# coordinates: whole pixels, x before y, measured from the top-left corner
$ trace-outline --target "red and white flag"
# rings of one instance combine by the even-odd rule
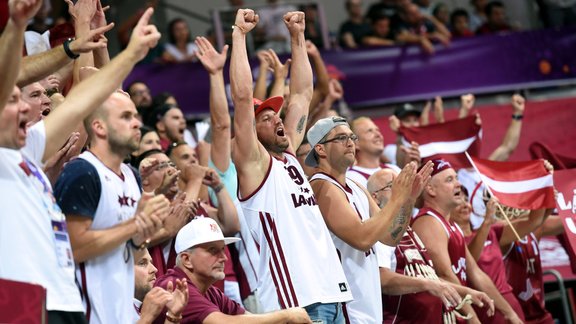
[[[523,209],[532,210],[555,207],[553,177],[545,167],[543,160],[539,160],[519,162],[501,162],[475,158],[471,158],[477,170],[481,175],[482,180],[503,205]]]
[[[402,136],[403,145],[409,147],[412,141],[419,143],[420,156],[423,162],[430,160],[443,159],[451,163],[454,168],[457,169],[471,166],[463,153],[467,151],[471,156],[478,156],[480,152],[481,138],[481,126],[476,124],[476,116],[472,116],[464,118],[420,127],[400,128],[399,131]]]

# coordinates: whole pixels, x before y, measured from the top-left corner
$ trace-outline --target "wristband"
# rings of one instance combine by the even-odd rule
[[[63,43],[63,47],[66,54],[69,58],[73,59],[77,59],[80,55],[78,54],[74,54],[70,48],[70,43],[75,40],[72,38],[67,38]]]
[[[523,119],[523,115],[521,114],[513,114],[512,117],[513,120],[515,120],[519,121]]]
[[[139,246],[134,243],[133,239],[131,239],[128,241],[133,248],[138,250],[142,250],[147,248],[151,241],[150,239],[147,239],[140,245]]]
[[[182,319],[182,315],[176,316],[172,315],[168,310],[165,315],[167,321],[171,322],[172,323],[180,323],[180,322]]]
[[[239,26],[235,24],[231,26],[232,30],[237,29],[235,28],[239,29],[243,34],[244,32],[244,30]]]

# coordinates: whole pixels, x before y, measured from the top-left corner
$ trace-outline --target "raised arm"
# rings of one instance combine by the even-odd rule
[[[269,55],[267,50],[261,50],[257,52],[257,56],[259,60],[259,72],[255,84],[254,88],[253,97],[258,99],[263,100],[267,97],[267,84],[269,69],[270,65],[268,57]]]
[[[47,51],[30,56],[27,56],[23,59],[21,68],[18,76],[17,85],[22,86],[38,81],[44,78],[63,67],[73,60],[66,53],[63,44]],[[89,37],[80,37],[69,43],[70,51],[74,54],[86,53],[98,48],[107,47],[105,38],[95,38],[95,36],[104,33],[112,28],[113,23],[105,27],[91,31]]]
[[[306,43],[306,47],[307,53],[314,66],[314,70],[316,77],[316,83],[314,86],[313,96],[309,105],[309,111],[313,109],[328,95],[329,91],[329,85],[330,77],[327,70],[326,66],[317,47],[312,42],[308,40]]]
[[[269,97],[279,96],[284,97],[285,87],[286,81],[289,71],[291,59],[287,59],[284,65],[280,60],[275,52],[271,48],[265,52],[267,52],[267,58],[269,61],[269,66],[273,71],[273,75],[274,79],[272,85]]]
[[[474,105],[475,100],[475,96],[472,94],[465,94],[460,97],[461,99],[461,106],[459,110],[459,114],[458,116],[459,118],[463,118],[467,117]]]
[[[239,176],[239,183],[243,184],[240,192],[253,192],[264,178],[269,162],[267,153],[263,146],[259,143],[256,132],[256,122],[254,111],[252,88],[252,76],[246,50],[246,34],[254,28],[258,22],[258,16],[251,9],[239,9],[236,16],[235,27],[232,33],[232,39],[233,43],[230,66],[230,83],[235,112],[234,125],[235,133],[243,136],[236,136],[233,142],[232,156],[237,168]]]
[[[494,216],[496,208],[496,200],[492,197],[488,202],[486,206],[486,211],[483,223],[477,231],[475,236],[468,244],[468,248],[474,260],[478,260],[484,247],[484,244],[488,236],[491,227],[495,222]]]
[[[196,55],[209,74],[210,84],[210,113],[212,136],[212,143],[210,153],[210,158],[218,170],[225,172],[228,168],[230,164],[231,150],[231,124],[228,103],[225,90],[224,81],[223,70],[226,60],[228,45],[224,46],[221,53],[217,52],[209,41],[204,37],[199,37],[194,41],[198,47]]]
[[[286,135],[289,139],[290,145],[288,149],[289,152],[295,152],[300,145],[305,134],[305,129],[309,105],[313,94],[313,79],[311,66],[307,56],[305,39],[304,35],[305,25],[305,18],[303,12],[290,12],[284,15],[284,21],[290,33],[291,39],[292,63],[290,73],[290,96],[287,110],[284,122]]]
[[[107,21],[106,18],[105,13],[109,8],[109,6],[103,8],[101,4],[101,0],[97,0],[96,7],[96,11],[90,24],[91,29],[96,29],[107,25]],[[109,63],[110,59],[109,53],[107,47],[102,47],[94,50],[93,53],[94,59],[94,63],[95,67],[99,68]]]
[[[36,0],[32,1],[16,0],[9,0],[9,12],[10,16],[3,32],[0,37],[0,56],[2,59],[2,64],[0,64],[0,74],[2,77],[2,82],[0,82],[0,113],[2,112],[7,102],[13,91],[17,79],[22,58],[21,50],[24,43],[24,32],[26,28],[28,20],[32,18],[41,6],[44,1]]]
[[[161,36],[155,26],[148,24],[153,11],[150,7],[144,14],[135,28],[128,47],[114,58],[109,64],[71,90],[63,103],[45,119],[46,137],[46,152],[55,152],[60,148],[77,125],[93,111],[97,108],[117,89],[136,63],[144,57],[150,48],[155,46]],[[112,24],[92,31],[91,35],[98,35],[110,29]]]
[[[76,36],[80,37],[89,35],[91,29],[90,26],[91,21],[96,11],[96,2],[92,0],[78,0],[75,4],[70,0],[66,0],[66,1],[70,15],[73,19]],[[87,66],[94,67],[94,57],[92,52],[80,54],[79,58],[75,60],[73,71],[73,81],[76,86],[80,81],[80,69]]]
[[[517,147],[519,142],[522,125],[522,120],[525,108],[525,99],[519,94],[512,95],[511,101],[513,108],[513,112],[512,119],[500,146],[493,151],[489,156],[489,160],[496,161],[506,161]]]

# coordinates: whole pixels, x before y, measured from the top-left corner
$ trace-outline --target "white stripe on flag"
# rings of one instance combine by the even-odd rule
[[[419,149],[421,158],[424,158],[438,154],[448,154],[461,153],[465,152],[476,139],[478,139],[474,136],[469,138],[461,140],[455,141],[437,142],[433,142],[426,144],[420,144]],[[409,147],[410,143],[406,141],[405,137],[402,137],[402,142],[404,146]]]
[[[488,185],[492,189],[497,192],[512,194],[517,194],[529,191],[550,187],[553,185],[553,180],[552,175],[548,175],[534,179],[517,181],[500,181],[489,178],[485,174],[482,178]]]

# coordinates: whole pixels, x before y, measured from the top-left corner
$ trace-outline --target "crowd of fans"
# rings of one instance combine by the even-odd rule
[[[422,161],[419,143],[403,143],[399,131],[431,124],[430,113],[437,124],[446,124],[441,97],[420,110],[408,105],[399,107],[390,118],[390,127],[399,134],[386,149],[379,127],[368,117],[351,118],[344,106],[333,105],[346,95],[342,85],[328,72],[317,46],[305,37],[309,21],[303,11],[276,12],[274,20],[264,20],[252,9],[237,9],[229,45],[218,51],[206,37],[197,37],[192,44],[187,26],[177,19],[171,26],[170,60],[197,60],[205,69],[210,81],[210,131],[200,139],[189,131],[176,97],[164,92],[152,98],[145,79],[121,86],[130,71],[156,47],[161,35],[150,21],[154,9],[146,8],[132,23],[124,51],[110,59],[104,34],[114,28],[99,0],[67,1],[76,36],[44,52],[23,57],[25,28],[44,3],[39,0],[10,0],[8,21],[0,38],[0,184],[0,201],[5,211],[0,218],[0,279],[40,284],[47,289],[46,306],[48,323],[399,323],[458,323],[554,323],[545,307],[541,263],[536,241],[543,236],[563,231],[551,208],[526,211],[512,226],[495,219],[496,197],[485,200],[479,221],[471,211],[469,192],[482,192],[486,186],[467,177],[471,170],[456,170],[445,160]],[[260,74],[254,78],[248,59],[247,38],[264,24],[284,37],[275,46],[287,46],[291,57],[282,63],[272,47],[259,54]],[[432,39],[446,42],[450,33],[440,10],[432,10],[441,17],[423,21],[421,8],[410,3],[378,24],[384,30],[387,23],[401,18],[400,24],[429,28]],[[501,145],[488,157],[494,161],[506,161],[519,142],[526,102],[521,95],[511,97],[513,117]],[[459,118],[475,115],[475,122],[481,124],[480,113],[474,110],[474,95],[462,95]],[[229,73],[234,116],[231,120],[223,74]],[[403,41],[415,41],[414,34],[398,32]],[[549,162],[542,162],[549,172],[554,172]],[[383,6],[373,15],[392,8]],[[347,2],[351,12],[357,2]],[[267,86],[267,73],[274,75]]]
[[[275,23],[284,12],[299,10],[305,12],[307,21],[306,38],[320,48],[327,46],[348,49],[409,44],[419,44],[427,52],[433,52],[432,43],[448,44],[454,39],[521,30],[528,28],[508,18],[506,1],[473,0],[461,7],[449,5],[441,1],[419,0],[383,0],[377,1],[343,0],[347,19],[339,25],[338,30],[323,30],[319,11],[316,3],[287,4],[277,0],[269,0],[257,6],[257,12],[261,18],[261,22],[249,40],[249,52],[252,56],[258,50],[272,49],[280,54],[289,53],[289,37],[280,24]],[[194,56],[195,46],[191,36],[203,35],[215,44],[217,27],[222,29],[225,43],[231,43],[231,34],[228,27],[233,24],[236,10],[245,6],[243,0],[229,0],[229,8],[218,8],[219,23],[206,31],[191,31],[186,20],[182,17],[172,19],[161,30],[166,36],[149,54],[145,62],[151,61],[166,63],[174,63],[196,61]],[[539,18],[538,26],[549,27],[561,27],[574,25],[576,21],[576,1],[537,0],[535,5]],[[70,21],[71,17],[64,6],[55,6],[52,1],[45,0],[41,9],[28,26],[27,30],[42,34],[54,26]],[[142,12],[138,11],[122,20],[117,32],[121,48],[126,46],[130,31]],[[158,7],[158,0],[147,1],[147,6]]]

